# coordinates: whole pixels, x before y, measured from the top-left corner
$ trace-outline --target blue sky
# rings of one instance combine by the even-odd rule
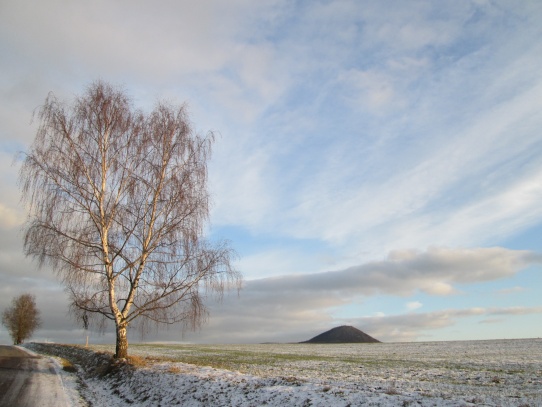
[[[68,102],[96,78],[124,86],[136,105],[147,110],[159,99],[189,104],[192,119],[197,129],[219,133],[209,169],[213,202],[209,238],[228,238],[240,256],[236,266],[244,273],[245,285],[239,296],[232,292],[219,304],[209,298],[210,318],[200,332],[179,334],[177,329],[150,334],[146,339],[215,342],[301,341],[340,324],[351,324],[384,341],[412,341],[542,336],[542,244],[542,4],[538,1],[485,0],[439,1],[190,1],[48,2],[44,4],[18,0],[0,4],[0,189],[0,309],[6,307],[12,297],[25,291],[35,292],[46,322],[35,337],[67,342],[79,342],[84,334],[67,316],[66,299],[51,270],[40,270],[22,254],[20,227],[26,215],[20,204],[14,153],[27,148],[37,131],[31,115],[51,91]],[[92,333],[94,342],[113,338]],[[7,334],[1,330],[0,341],[8,342]]]

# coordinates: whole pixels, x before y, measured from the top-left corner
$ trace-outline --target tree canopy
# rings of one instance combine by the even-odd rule
[[[233,251],[226,242],[208,242],[203,235],[209,216],[209,195],[207,187],[207,164],[215,136],[210,132],[203,136],[194,131],[185,105],[175,106],[159,101],[151,112],[146,113],[134,108],[130,99],[123,90],[99,80],[91,84],[83,95],[70,104],[64,104],[51,93],[38,113],[39,125],[35,140],[25,157],[20,174],[23,196],[30,208],[30,217],[25,229],[24,253],[54,267],[68,290],[74,314],[84,321],[114,321],[117,335],[116,357],[126,357],[128,346],[126,328],[134,322],[140,325],[181,323],[192,328],[201,324],[207,314],[204,299],[207,293],[221,294],[226,287],[240,287],[242,276],[232,265]]]
[[[2,315],[2,323],[7,329],[13,341],[13,343],[17,345],[22,343],[31,337],[35,330],[41,326],[40,312],[37,308],[34,295],[29,294],[23,294],[14,298],[10,307],[5,310]]]

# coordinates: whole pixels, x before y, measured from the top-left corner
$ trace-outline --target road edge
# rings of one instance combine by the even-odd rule
[[[40,357],[49,360],[53,366],[54,370],[60,381],[63,390],[65,403],[63,404],[67,407],[82,407],[83,405],[81,401],[84,399],[78,389],[78,385],[77,384],[78,378],[76,373],[71,373],[64,370],[60,361],[61,357],[37,353],[23,346],[17,345],[13,345],[33,357]],[[67,378],[74,379],[68,381],[73,382],[71,385],[67,385]]]

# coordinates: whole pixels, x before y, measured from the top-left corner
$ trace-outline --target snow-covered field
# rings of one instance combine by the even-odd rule
[[[122,364],[112,364],[108,355],[102,352],[113,352],[113,346],[92,346],[90,352],[82,348],[64,347],[53,345],[28,345],[34,350],[58,355],[74,361],[79,367],[80,393],[94,406],[232,406],[469,406],[542,406],[542,340],[538,339],[513,340],[409,343],[323,345],[307,344],[216,345],[130,345],[130,354],[139,358],[139,367],[135,368]]]

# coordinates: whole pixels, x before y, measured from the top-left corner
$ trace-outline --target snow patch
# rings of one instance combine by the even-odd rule
[[[381,344],[327,345],[293,344],[245,345],[131,345],[131,353],[147,361],[146,367],[135,368],[122,361],[114,361],[102,345],[94,347],[95,352],[72,346],[33,344],[32,349],[74,359],[79,364],[80,392],[94,406],[154,406],[158,405],[209,406],[338,406],[368,405],[373,406],[529,406],[542,405],[542,367],[541,340],[527,340]],[[183,359],[194,361],[228,361],[230,368],[222,369],[182,362]]]

